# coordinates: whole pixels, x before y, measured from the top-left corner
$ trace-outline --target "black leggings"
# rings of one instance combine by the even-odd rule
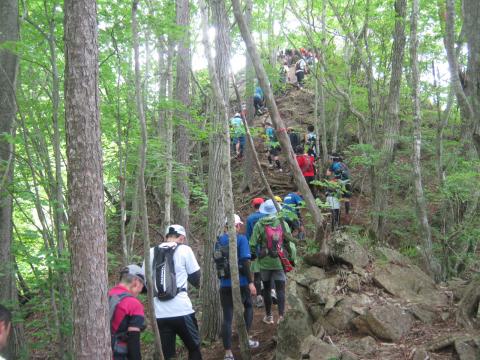
[[[278,307],[279,316],[283,316],[285,309],[285,281],[274,280],[277,297]],[[269,316],[271,315],[272,300],[271,293],[271,281],[262,281],[264,287],[263,291],[266,314]]]
[[[340,209],[331,209],[332,218],[331,225],[332,231],[333,231],[339,226],[340,222]]]
[[[257,295],[260,295],[261,293],[261,276],[259,272],[255,272],[257,273],[254,273],[254,284],[256,289]]]
[[[233,304],[232,291],[231,287],[220,288],[220,299],[223,311],[222,337],[225,350],[231,350],[232,329],[233,311]],[[240,288],[242,301],[244,308],[244,318],[246,326],[247,333],[251,327],[253,319],[253,307],[249,289],[248,286],[243,286]]]
[[[157,319],[157,323],[160,333],[162,345],[162,350],[165,360],[175,359],[176,355],[176,334],[180,337],[188,350],[188,360],[201,360],[202,358],[200,348],[200,339],[197,322],[194,313],[188,315],[169,318],[163,318]]]

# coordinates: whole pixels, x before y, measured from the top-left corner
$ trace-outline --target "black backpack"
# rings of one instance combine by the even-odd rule
[[[214,246],[214,251],[213,255],[217,272],[218,278],[229,279],[230,277],[229,251],[229,245],[221,245],[219,236]]]
[[[154,296],[158,298],[161,301],[166,301],[175,298],[178,293],[187,289],[183,288],[178,288],[176,278],[175,267],[173,257],[176,250],[181,244],[177,244],[176,246],[170,247],[162,247],[158,246],[154,248],[154,255],[152,269],[152,274],[154,285],[153,289],[154,291]]]
[[[113,330],[111,326],[111,344],[112,350],[114,355],[124,355],[128,354],[128,349],[125,341],[127,336],[126,332],[118,332],[113,335]],[[108,301],[109,305],[109,309],[110,323],[111,325],[114,316],[117,305],[125,298],[133,296],[127,292],[116,295],[109,296]]]

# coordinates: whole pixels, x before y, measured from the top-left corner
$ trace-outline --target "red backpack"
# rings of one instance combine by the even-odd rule
[[[266,246],[264,250],[264,256],[277,257],[280,259],[283,268],[285,272],[289,272],[293,270],[292,264],[288,259],[288,254],[283,248],[284,233],[281,224],[279,224],[275,227],[268,224],[265,226],[266,242]]]

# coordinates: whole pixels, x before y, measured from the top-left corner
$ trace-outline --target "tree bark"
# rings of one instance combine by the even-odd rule
[[[262,64],[251,34],[247,26],[241,11],[239,0],[232,0],[232,3],[235,17],[246,45],[256,71],[257,77],[262,88],[265,92],[266,101],[272,121],[282,148],[287,154],[287,160],[293,172],[294,180],[305,200],[308,209],[312,215],[316,230],[316,238],[320,244],[320,251],[322,263],[328,263],[328,249],[326,239],[323,235],[322,222],[322,217],[321,213],[296,161],[284,123],[277,108],[272,91],[269,85],[268,77]]]
[[[224,2],[220,0],[210,0],[213,17],[213,22],[216,29],[215,45],[216,55],[214,68],[218,75],[219,90],[223,100],[221,104],[216,100],[209,145],[208,195],[208,208],[207,239],[204,244],[204,253],[209,255],[204,257],[204,275],[202,281],[202,303],[206,305],[203,312],[202,336],[207,339],[214,340],[220,332],[222,320],[217,275],[214,262],[211,253],[217,238],[224,231],[225,205],[223,184],[225,180],[226,174],[223,162],[227,151],[225,140],[225,131],[228,131],[228,117],[226,120],[222,107],[222,103],[227,103],[228,99],[229,83],[228,78],[230,54],[229,24]],[[209,52],[208,39],[203,39],[205,51]],[[203,21],[207,23],[206,18],[202,14]],[[217,86],[217,84],[212,81],[212,86]],[[205,12],[206,8],[201,10]]]
[[[189,137],[185,124],[190,121],[190,116],[188,112],[191,104],[190,89],[190,73],[191,63],[190,40],[190,33],[189,29],[190,23],[190,13],[189,0],[176,0],[176,23],[178,27],[184,31],[182,38],[178,43],[176,85],[176,99],[185,108],[176,112],[176,117],[180,122],[176,129],[175,135],[176,143],[176,160],[179,165],[176,184],[176,190],[182,199],[180,203],[174,203],[174,218],[175,222],[183,225],[188,233],[189,231],[189,199],[190,195],[188,182],[189,174],[189,148],[190,150]]]
[[[417,210],[423,241],[423,247],[422,251],[426,265],[431,275],[438,281],[440,280],[441,271],[440,266],[433,252],[433,245],[430,224],[428,218],[427,205],[423,189],[421,167],[421,146],[422,142],[421,133],[421,124],[422,120],[421,115],[420,100],[419,96],[420,92],[419,81],[418,56],[417,52],[418,46],[418,38],[417,33],[419,9],[419,0],[412,0],[410,47],[410,57],[412,72],[411,76],[412,80],[411,88],[413,104],[413,149],[412,166],[416,199]]]
[[[385,212],[387,208],[387,191],[389,183],[388,170],[394,159],[394,148],[397,140],[399,129],[399,111],[400,91],[402,76],[404,53],[406,39],[405,34],[406,6],[406,0],[395,0],[395,28],[393,38],[393,42],[391,74],[387,104],[387,111],[384,124],[384,136],[380,159],[377,165],[375,178],[376,184],[374,184],[376,193],[374,207],[375,211],[374,220],[374,229],[378,239],[381,242],[385,241]],[[379,176],[380,172],[386,175]]]
[[[139,209],[141,214],[145,264],[150,264],[150,244],[147,207],[145,176],[147,145],[147,133],[142,92],[139,53],[138,27],[137,18],[138,0],[133,0],[132,5],[132,34],[134,54],[135,72],[135,91],[136,103],[141,135],[141,144],[139,148],[139,169],[138,173],[139,195]],[[156,355],[163,360],[163,356],[159,331],[156,322],[153,299],[154,297],[152,287],[147,287],[147,311],[149,315],[149,319],[154,333]],[[153,284],[152,275],[150,266],[145,266],[146,279],[148,284]]]
[[[65,49],[65,112],[67,139],[69,224],[68,238],[71,249],[72,282],[73,334],[73,348],[76,359],[111,359],[111,355],[107,293],[107,244],[104,213],[102,159],[99,106],[98,75],[97,8],[95,0],[66,0],[64,8]]]
[[[208,41],[208,19],[207,10],[204,0],[200,0],[199,4],[202,14],[202,18],[203,40],[205,52],[208,62],[209,73],[215,100],[221,122],[221,133],[219,137],[219,141],[221,145],[223,156],[220,160],[221,166],[224,170],[222,186],[224,201],[224,206],[227,219],[227,227],[229,239],[229,249],[231,282],[234,311],[234,317],[239,338],[241,357],[244,360],[248,360],[252,358],[248,347],[248,337],[243,316],[243,304],[241,300],[238,265],[236,234],[234,222],[234,206],[230,166],[230,137],[227,99],[229,94],[221,91],[225,89],[225,78],[223,84],[220,83],[219,78],[216,67],[209,50],[210,48]],[[229,43],[226,25],[226,14],[224,3],[219,0],[214,0],[219,2],[215,3],[218,19],[216,19],[221,28],[217,33],[217,37],[222,37],[217,42],[223,49]],[[216,62],[223,67],[218,71],[228,71],[228,56],[223,57],[217,50],[217,56],[221,58]]]

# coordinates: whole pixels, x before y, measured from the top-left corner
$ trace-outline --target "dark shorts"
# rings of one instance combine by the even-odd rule
[[[277,156],[281,151],[281,150],[280,146],[273,146],[275,147],[270,147],[269,151],[270,155],[275,156]]]
[[[242,146],[245,145],[245,136],[242,136],[238,137],[234,137],[233,140],[233,145],[237,145],[235,144],[240,143]]]

